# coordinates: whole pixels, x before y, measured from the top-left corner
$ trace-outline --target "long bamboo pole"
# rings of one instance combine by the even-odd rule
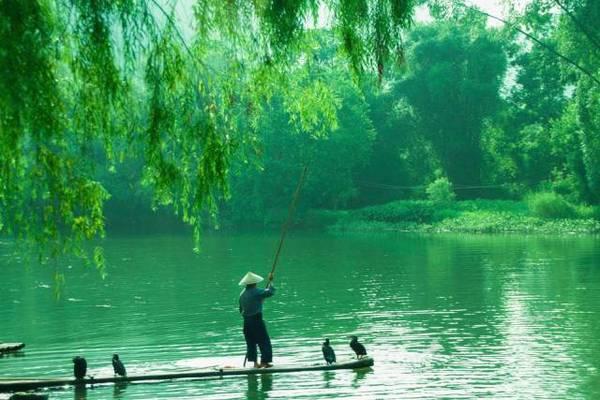
[[[287,232],[292,222],[293,217],[296,207],[299,196],[307,174],[308,166],[304,166],[303,170],[290,205],[288,209],[288,214],[286,222],[282,226],[281,237],[276,251],[271,270],[269,277],[272,278],[274,274]],[[271,279],[269,279],[267,285],[271,284]]]

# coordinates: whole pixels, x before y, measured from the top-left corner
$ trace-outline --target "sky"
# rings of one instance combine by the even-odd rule
[[[194,20],[192,10],[196,0],[160,0],[168,11],[174,4],[177,10],[176,14],[180,24],[180,28],[186,39],[191,39],[195,32],[193,28]],[[465,4],[474,6],[492,15],[497,16],[502,18],[507,16],[506,7],[507,0],[463,0]],[[433,20],[429,14],[427,5],[417,7],[415,14],[415,18],[417,22],[427,22]],[[323,4],[319,13],[319,21],[316,25],[321,27],[328,26],[331,22],[330,20],[331,16]],[[510,3],[518,9],[522,8],[524,4],[528,3],[532,0],[511,0]],[[488,26],[500,26],[503,24],[495,19],[488,18]]]
[[[468,5],[474,6],[492,15],[497,16],[502,18],[506,16],[504,3],[506,1],[500,0],[465,0],[464,3]],[[415,18],[417,22],[428,22],[432,20],[431,15],[430,17],[426,4],[417,8],[415,12]],[[491,26],[500,26],[502,22],[496,21],[498,20],[489,19],[488,23],[490,27]]]

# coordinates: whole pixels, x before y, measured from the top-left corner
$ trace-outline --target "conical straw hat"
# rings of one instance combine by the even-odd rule
[[[265,279],[258,275],[251,272],[248,272],[241,280],[239,283],[240,286],[244,286],[258,283],[264,280]]]

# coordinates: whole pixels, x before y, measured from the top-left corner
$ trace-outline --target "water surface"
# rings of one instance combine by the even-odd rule
[[[339,359],[349,359],[348,335],[356,333],[376,362],[372,370],[321,372],[117,386],[103,385],[77,392],[70,388],[51,391],[51,399],[247,399],[333,398],[382,399],[479,398],[600,399],[600,240],[596,238],[556,238],[517,236],[336,236],[292,233],[287,239],[275,279],[279,292],[265,304],[265,316],[274,344],[275,364],[309,364],[321,362],[320,345],[325,336],[330,339]],[[104,241],[109,273],[104,281],[95,270],[77,265],[65,265],[67,282],[60,301],[53,300],[53,267],[26,266],[24,261],[9,256],[10,244],[0,245],[1,286],[0,291],[0,341],[22,341],[28,344],[24,354],[0,358],[0,377],[59,377],[71,375],[73,355],[85,355],[92,376],[112,376],[111,355],[119,352],[130,374],[183,371],[218,366],[241,366],[245,349],[237,307],[238,281],[248,269],[267,275],[278,240],[277,235],[247,234],[205,236],[201,255],[194,254],[189,236],[115,237]]]

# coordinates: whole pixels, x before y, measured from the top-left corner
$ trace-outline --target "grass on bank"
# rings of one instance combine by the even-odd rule
[[[497,233],[544,233],[589,234],[600,233],[599,207],[576,206],[567,202],[559,196],[551,193],[541,193],[529,196],[525,201],[493,200],[476,200],[437,202],[429,200],[404,200],[355,210],[315,212],[312,217],[313,221],[319,221],[330,230],[336,232],[379,231],[430,232]]]

